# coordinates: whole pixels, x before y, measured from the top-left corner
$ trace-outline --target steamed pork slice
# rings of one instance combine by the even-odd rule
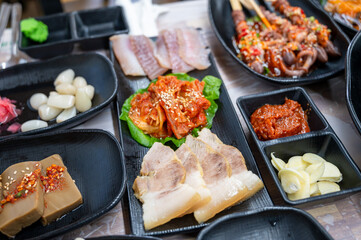
[[[190,149],[186,144],[182,144],[176,151],[175,153],[182,163],[186,171],[185,183],[189,185],[195,189],[200,196],[200,199],[186,214],[194,212],[195,210],[208,203],[211,199],[211,194],[204,181],[203,176],[203,171],[198,160],[196,156]]]
[[[253,173],[247,169],[244,158],[241,152],[236,148],[232,146],[224,144],[220,139],[207,128],[203,128],[199,133],[198,138],[204,141],[214,149],[226,157],[229,163],[232,170],[232,175],[241,182],[247,187],[248,191],[246,198],[242,200],[245,200],[252,196],[264,187],[263,183],[258,176]]]
[[[138,35],[140,36],[130,36],[130,40],[132,49],[137,58],[145,73],[147,74],[148,78],[152,80],[164,74],[168,69],[160,66],[153,53],[154,51],[153,47],[153,43],[150,39],[143,35]]]
[[[189,65],[185,62],[183,60],[179,55],[179,46],[177,38],[177,34],[175,29],[171,29],[169,30],[165,30],[161,31],[160,35],[158,36],[164,38],[165,43],[168,51],[170,61],[172,68],[172,72],[175,73],[186,73],[194,69],[194,67]]]
[[[13,237],[24,228],[34,223],[42,216],[44,209],[44,202],[43,191],[41,187],[40,173],[41,165],[39,162],[34,162],[30,161],[28,162],[23,162],[15,164],[9,167],[2,173],[3,197],[3,201],[10,200],[6,203],[2,202],[1,206],[3,210],[0,214],[0,231],[9,237]],[[13,198],[13,202],[9,199]]]
[[[136,196],[143,204],[143,218],[145,229],[148,230],[154,228],[182,215],[194,206],[199,201],[200,197],[198,193],[190,186],[184,183],[186,175],[185,169],[173,150],[166,146],[162,145],[164,149],[169,149],[173,151],[173,155],[169,156],[166,151],[161,151],[157,156],[155,152],[153,152],[146,157],[158,157],[160,160],[155,162],[155,168],[150,171],[142,171],[149,174],[145,176],[138,176],[134,182],[133,187]],[[157,144],[155,150],[161,150],[160,145]],[[144,158],[143,162],[148,160]]]
[[[120,35],[115,35],[111,37],[110,38],[111,43],[112,41],[113,50],[118,61],[125,75],[136,76],[145,76],[145,72],[144,72],[142,67],[138,61],[137,58],[132,50],[129,36],[126,34],[122,34]]]
[[[174,159],[178,159],[174,151],[169,147],[165,146],[161,143],[157,142],[155,142],[144,157],[143,160],[140,173],[142,176],[146,176],[152,174],[159,168],[166,164],[171,160]]]
[[[44,212],[41,219],[42,224],[46,225],[60,217],[70,211],[79,206],[82,202],[82,196],[80,192],[67,170],[64,164],[60,155],[56,154],[44,159],[40,162],[42,166],[42,175],[49,178],[43,180],[45,194],[44,195],[44,201],[45,203]],[[58,180],[56,175],[51,175],[52,171],[60,177]],[[49,186],[50,182],[54,184],[53,186]]]
[[[199,31],[194,28],[180,28],[176,30],[179,47],[179,54],[183,61],[199,70],[203,70],[206,69],[211,65],[208,56],[210,51],[206,47]]]
[[[185,143],[197,157],[203,170],[203,177],[207,187],[211,193],[211,201],[194,211],[194,216],[199,223],[204,222],[211,218],[223,210],[244,199],[248,191],[246,187],[241,185],[232,175],[231,169],[227,160],[224,156],[216,151],[203,141],[188,135]]]
[[[158,62],[163,68],[172,69],[171,63],[169,58],[169,54],[166,46],[164,40],[163,36],[159,36],[156,41],[156,46],[154,50],[154,55]]]

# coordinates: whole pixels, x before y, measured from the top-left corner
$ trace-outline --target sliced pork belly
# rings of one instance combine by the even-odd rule
[[[156,41],[156,46],[154,50],[154,55],[161,67],[169,69],[172,69],[172,66],[169,58],[169,54],[166,46],[164,40],[163,36],[159,36]]]
[[[247,169],[244,158],[241,152],[236,148],[232,146],[224,144],[220,139],[207,128],[203,128],[199,133],[198,138],[204,141],[214,149],[226,157],[229,163],[232,170],[232,176],[243,184],[247,187],[248,191],[247,195],[244,200],[252,196],[261,189],[264,187],[263,183],[258,176],[253,173]]]
[[[200,32],[194,28],[180,28],[176,30],[179,47],[179,54],[183,61],[199,70],[202,70],[207,68],[211,65],[208,56],[210,51],[206,47],[201,36]]]
[[[185,62],[182,59],[179,55],[179,46],[177,38],[177,34],[175,29],[172,29],[168,30],[164,30],[160,33],[159,37],[163,37],[168,51],[173,73],[186,73],[194,69],[194,67],[189,65]]]
[[[203,176],[203,171],[198,160],[196,156],[190,149],[186,144],[182,144],[176,151],[175,153],[182,163],[186,171],[186,176],[185,183],[189,185],[195,189],[200,196],[200,201],[193,206],[186,214],[192,213],[197,209],[208,203],[211,199],[211,194],[204,181]]]
[[[148,175],[138,176],[134,182],[133,187],[136,196],[143,204],[143,218],[145,229],[148,230],[154,228],[167,222],[174,218],[181,216],[199,202],[200,196],[192,187],[185,183],[186,174],[185,169],[180,161],[172,149],[166,146],[159,144],[154,144],[146,156],[143,160],[141,173],[146,173]],[[155,161],[152,159],[149,157],[155,157]],[[153,163],[152,167],[148,166]],[[172,152],[174,154],[168,154]]]
[[[148,78],[152,80],[165,73],[168,69],[160,66],[153,53],[154,51],[153,47],[153,43],[150,39],[143,35],[138,35],[140,36],[130,36],[130,40],[132,49],[137,58],[145,73],[147,74]]]
[[[130,38],[129,35],[125,34],[120,34],[122,35],[115,35],[109,38],[112,42],[112,44],[113,50],[118,61],[125,75],[136,76],[145,76],[145,72],[144,72],[142,67],[138,61],[137,58],[132,50],[130,42]]]
[[[207,187],[211,193],[211,201],[199,208],[194,212],[194,216],[199,223],[207,221],[218,213],[227,208],[244,199],[248,191],[248,190],[245,186],[241,186],[239,182],[232,175],[232,171],[226,158],[221,154],[216,151],[203,141],[188,135],[185,143],[197,157],[203,170],[203,177]]]

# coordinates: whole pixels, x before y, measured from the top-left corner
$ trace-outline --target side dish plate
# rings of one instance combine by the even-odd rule
[[[183,232],[188,232],[196,230],[208,225],[208,223],[198,224],[192,215],[187,215],[181,218],[177,218],[163,225],[149,231],[145,231],[142,218],[143,214],[142,205],[134,195],[132,187],[134,181],[140,171],[142,161],[144,156],[149,149],[138,144],[131,136],[127,124],[123,121],[119,121],[119,127],[122,146],[127,150],[125,153],[127,177],[127,185],[131,226],[133,234],[138,235],[158,235]],[[215,116],[211,130],[225,143],[236,147],[241,151],[246,161],[248,169],[260,176],[257,166],[246,140],[245,136],[224,84],[222,84],[220,91],[220,99],[216,101],[219,107]],[[146,77],[126,77],[123,73],[111,50],[111,56],[119,81],[120,88],[118,94],[118,115],[120,115],[120,109],[125,100],[138,89],[147,87],[150,82]],[[210,220],[211,221],[230,213],[245,211],[272,205],[272,202],[265,188],[254,196],[242,203],[226,210],[220,213]],[[208,75],[211,75],[220,78],[212,56],[209,56],[212,64],[208,69],[200,71],[196,70],[187,73],[191,76],[200,79]]]
[[[310,0],[299,1],[295,0],[289,0],[290,4],[294,6],[298,6],[302,8],[307,16],[313,16],[332,30],[332,40],[339,49],[342,54],[342,56],[336,59],[332,59],[325,64],[319,66],[309,74],[309,75],[297,78],[284,78],[270,77],[258,73],[251,68],[237,57],[237,50],[233,42],[233,38],[235,35],[235,27],[231,15],[231,7],[228,0],[209,0],[209,16],[211,24],[217,37],[223,46],[232,57],[244,68],[261,79],[280,84],[289,85],[294,85],[309,84],[328,79],[344,71],[345,53],[349,43],[349,39],[326,12],[322,11]],[[258,1],[269,10],[272,11],[271,5],[265,1]],[[250,17],[254,15],[249,15]]]
[[[53,83],[59,73],[69,68],[73,69],[77,76],[83,76],[89,84],[93,85],[95,89],[95,94],[92,103],[92,108],[85,112],[78,114],[74,117],[61,123],[57,123],[53,120],[48,122],[49,126],[45,128],[34,130],[27,132],[8,135],[0,137],[12,137],[20,135],[25,135],[41,133],[57,129],[71,128],[91,118],[103,110],[106,106],[110,104],[116,94],[118,86],[118,82],[114,70],[110,61],[105,57],[99,54],[91,53],[72,55],[64,56],[45,61],[18,65],[4,70],[0,72],[0,96],[8,98],[17,102],[17,106],[22,105],[24,109],[19,117],[18,123],[23,123],[29,120],[38,119],[38,112],[30,110],[28,101],[33,94],[40,92],[48,96],[50,91],[55,91]]]
[[[17,235],[15,239],[48,239],[56,235],[62,234],[86,224],[107,212],[115,206],[120,201],[125,189],[125,181],[126,177],[125,172],[123,152],[117,139],[109,133],[101,130],[73,130],[69,131],[60,131],[52,133],[47,133],[35,136],[24,136],[9,140],[4,140],[0,141],[0,172],[2,172],[11,165],[19,162],[28,161],[39,161],[53,154],[59,154],[62,158],[70,174],[74,180],[82,195],[84,201],[82,205],[58,220],[44,227],[39,221],[24,229]],[[0,234],[0,239],[9,239],[4,235]]]

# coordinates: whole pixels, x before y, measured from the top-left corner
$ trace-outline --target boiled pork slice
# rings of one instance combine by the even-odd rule
[[[171,69],[172,67],[170,60],[169,55],[163,36],[159,36],[156,41],[156,45],[154,51],[154,55],[161,67],[162,66],[164,68]]]
[[[37,171],[39,172],[39,176],[37,177],[34,185],[33,192],[28,190],[26,197],[21,197],[13,203],[10,202],[4,203],[3,210],[0,214],[0,231],[8,237],[13,237],[24,228],[39,220],[43,213],[44,209],[44,203],[43,190],[41,186],[40,174],[41,164],[38,162],[29,161],[15,164],[7,168],[2,174],[2,179],[3,193],[4,197],[13,193],[25,176],[29,176],[33,173]]]
[[[152,80],[157,78],[157,77],[162,75],[169,70],[166,68],[161,67],[158,62],[154,55],[154,48],[153,43],[150,39],[143,35],[138,35],[140,36],[130,36],[130,40],[132,49],[137,58],[145,73],[147,74],[148,78]]]
[[[177,156],[181,161],[186,171],[186,176],[185,183],[194,188],[200,196],[200,200],[187,212],[184,214],[188,214],[193,212],[197,209],[208,203],[211,199],[211,194],[209,189],[207,188],[203,178],[203,171],[198,160],[196,156],[190,149],[186,144],[182,144],[175,152]]]
[[[185,169],[180,161],[172,149],[159,143],[155,143],[144,158],[141,171],[142,176],[138,176],[134,181],[133,188],[135,195],[143,204],[143,216],[144,226],[146,230],[154,228],[182,215],[199,202],[200,196],[192,187],[185,183],[186,174]]]
[[[241,182],[241,186],[245,185],[248,190],[246,197],[242,201],[247,199],[252,196],[264,187],[263,183],[258,176],[253,173],[247,169],[244,158],[241,152],[236,148],[232,146],[224,144],[220,139],[207,128],[203,128],[199,133],[198,139],[200,139],[227,158],[228,161],[232,170],[232,174],[237,180]]]
[[[116,57],[125,75],[136,76],[144,76],[146,75],[136,56],[132,50],[129,35],[125,34],[121,34],[119,35],[115,35],[109,38],[112,43],[113,50]]]
[[[211,193],[211,201],[194,211],[194,215],[197,221],[200,223],[207,221],[218,213],[245,198],[248,190],[245,186],[241,186],[239,182],[232,175],[232,171],[227,159],[221,154],[216,151],[203,141],[192,136],[188,135],[185,143],[197,157],[203,170],[203,177],[207,187]]]
[[[42,166],[42,175],[46,177],[46,169],[53,164],[63,167],[65,169],[61,178],[60,176],[59,186],[54,190],[45,191],[44,197],[45,205],[44,212],[41,219],[42,224],[46,225],[74,209],[79,206],[82,202],[82,196],[79,190],[70,175],[61,158],[59,154],[55,154],[44,159],[40,162]]]
[[[165,30],[161,31],[159,37],[163,37],[168,51],[173,73],[186,73],[194,69],[194,67],[190,65],[183,61],[183,60],[179,55],[179,46],[177,38],[177,34],[175,29],[171,29],[169,30]]]
[[[188,64],[194,67],[199,70],[203,70],[208,68],[211,65],[209,59],[208,54],[209,56],[209,51],[206,47],[199,31],[194,28],[178,28],[176,30],[179,47],[179,56]]]

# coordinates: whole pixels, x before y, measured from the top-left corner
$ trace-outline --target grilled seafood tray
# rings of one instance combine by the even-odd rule
[[[326,199],[332,198],[336,198],[342,195],[353,193],[361,190],[361,172],[350,156],[341,142],[325,118],[316,106],[309,95],[303,88],[298,87],[294,87],[275,91],[240,97],[236,102],[256,144],[281,195],[285,203],[291,205],[297,205],[302,204],[306,205],[310,202],[325,202]],[[343,179],[339,183],[340,191],[299,199],[291,199],[285,191],[279,178],[278,172],[271,162],[271,153],[277,157],[286,161],[294,156],[302,156],[306,153],[312,153],[320,156],[337,167],[342,174]],[[291,136],[268,140],[260,140],[253,127],[250,119],[252,114],[259,108],[267,104],[274,105],[283,104],[286,98],[295,101],[301,105],[302,109],[306,111],[308,124],[310,131],[305,133]]]
[[[215,0],[209,0],[208,9],[210,21],[213,29],[218,39],[226,50],[240,65],[251,73],[259,78],[276,84],[293,85],[311,84],[320,81],[326,80],[341,73],[344,69],[344,64],[346,56],[346,51],[349,44],[349,39],[341,30],[337,24],[333,20],[331,16],[324,11],[319,9],[317,5],[311,0],[300,1],[294,0],[288,1],[290,5],[300,7],[308,17],[313,17],[330,29],[331,33],[331,42],[338,49],[341,56],[335,57],[329,57],[327,62],[323,63],[317,62],[318,60],[310,67],[307,73],[300,76],[290,75],[275,77],[277,75],[269,75],[269,70],[263,72],[262,74],[256,71],[238,57],[239,51],[236,42],[236,34],[235,25],[232,18],[232,9],[228,0],[223,0],[219,1]],[[276,13],[271,3],[268,3],[267,1],[257,1],[261,6],[272,13]],[[246,19],[256,16],[252,13],[244,8],[244,12]]]
[[[69,12],[71,13],[61,13],[42,17],[38,17],[35,19],[45,23],[48,27],[49,35],[48,40],[43,43],[37,43],[26,38],[23,33],[19,35],[18,46],[20,50],[26,53],[33,58],[44,59],[66,54],[72,52],[75,43],[79,43],[81,48],[84,50],[93,50],[103,48],[107,48],[109,43],[108,39],[110,35],[125,33],[129,31],[122,7],[118,6],[114,7],[110,7],[97,9]]]
[[[176,218],[169,222],[153,229],[146,231],[143,225],[143,214],[141,202],[135,197],[132,187],[135,180],[140,171],[143,158],[149,149],[140,145],[131,137],[127,123],[123,121],[118,121],[119,127],[121,143],[124,149],[128,149],[125,153],[127,178],[127,191],[132,233],[136,235],[161,235],[165,234],[195,231],[207,225],[212,221],[222,216],[236,212],[241,212],[273,205],[273,204],[265,188],[246,201],[223,211],[215,216],[208,222],[200,224],[189,214],[180,218]],[[236,147],[241,151],[246,161],[247,168],[257,175],[260,176],[257,166],[246,140],[245,136],[226,89],[223,82],[220,89],[220,98],[216,101],[219,107],[215,116],[211,130],[225,143]],[[120,115],[122,105],[126,99],[140,88],[146,88],[150,82],[148,78],[144,77],[126,77],[122,71],[120,66],[114,55],[110,46],[112,60],[118,77],[120,87],[117,97],[117,101],[118,115]],[[208,75],[211,75],[219,78],[219,74],[217,70],[212,56],[210,55],[211,66],[205,70],[194,70],[188,73],[192,77],[200,79]]]

